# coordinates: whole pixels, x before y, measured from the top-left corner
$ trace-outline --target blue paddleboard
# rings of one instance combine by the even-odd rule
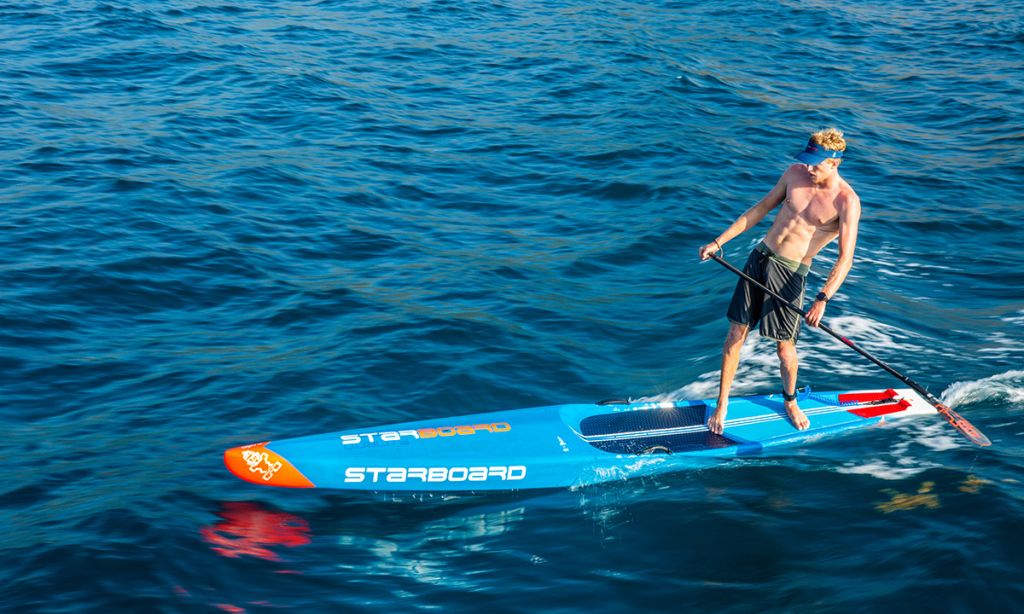
[[[266,442],[231,448],[225,452],[225,465],[239,478],[257,484],[286,487],[379,491],[484,491],[574,487],[707,465],[709,460],[757,454],[772,447],[801,445],[901,416],[936,414],[936,409],[910,389],[891,390],[802,393],[798,403],[811,422],[808,430],[798,431],[787,418],[780,395],[731,398],[723,435],[712,434],[705,425],[716,404],[713,400],[660,402],[573,404],[475,414],[441,419],[409,422]]]

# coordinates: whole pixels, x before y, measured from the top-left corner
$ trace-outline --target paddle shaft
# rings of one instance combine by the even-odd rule
[[[990,441],[967,421],[953,411],[918,383],[869,353],[842,335],[836,332],[823,323],[819,323],[818,327],[843,343],[912,388],[943,414],[952,425],[978,444],[983,446],[990,445]],[[716,254],[711,254],[710,257],[748,282],[774,298],[784,305],[806,318],[807,312],[787,300],[734,266]]]

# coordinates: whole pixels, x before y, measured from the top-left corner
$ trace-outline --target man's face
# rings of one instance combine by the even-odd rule
[[[818,183],[825,181],[836,171],[838,164],[836,159],[826,159],[816,165],[804,165],[813,182]]]

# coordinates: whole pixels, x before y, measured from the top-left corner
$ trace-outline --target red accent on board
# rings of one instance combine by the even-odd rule
[[[911,403],[902,398],[899,402],[891,404],[879,405],[872,405],[848,410],[849,412],[864,418],[870,418],[902,411],[910,407]]]
[[[868,392],[839,394],[839,403],[855,402],[864,403],[893,400],[898,396],[894,389],[887,389],[889,390],[878,392]]]

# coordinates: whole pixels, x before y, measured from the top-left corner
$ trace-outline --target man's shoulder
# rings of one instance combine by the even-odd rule
[[[839,192],[836,197],[834,202],[838,209],[852,213],[859,216],[861,203],[859,196],[851,186],[843,179]]]
[[[793,163],[785,170],[783,174],[783,178],[796,177],[807,177],[806,165],[799,163]]]
[[[794,163],[785,170],[779,179],[779,183],[785,185],[787,189],[797,188],[808,184],[809,177],[804,164]]]
[[[858,205],[860,204],[859,196],[850,184],[845,179],[841,179],[840,188],[836,198],[837,203],[845,204],[848,203]]]

